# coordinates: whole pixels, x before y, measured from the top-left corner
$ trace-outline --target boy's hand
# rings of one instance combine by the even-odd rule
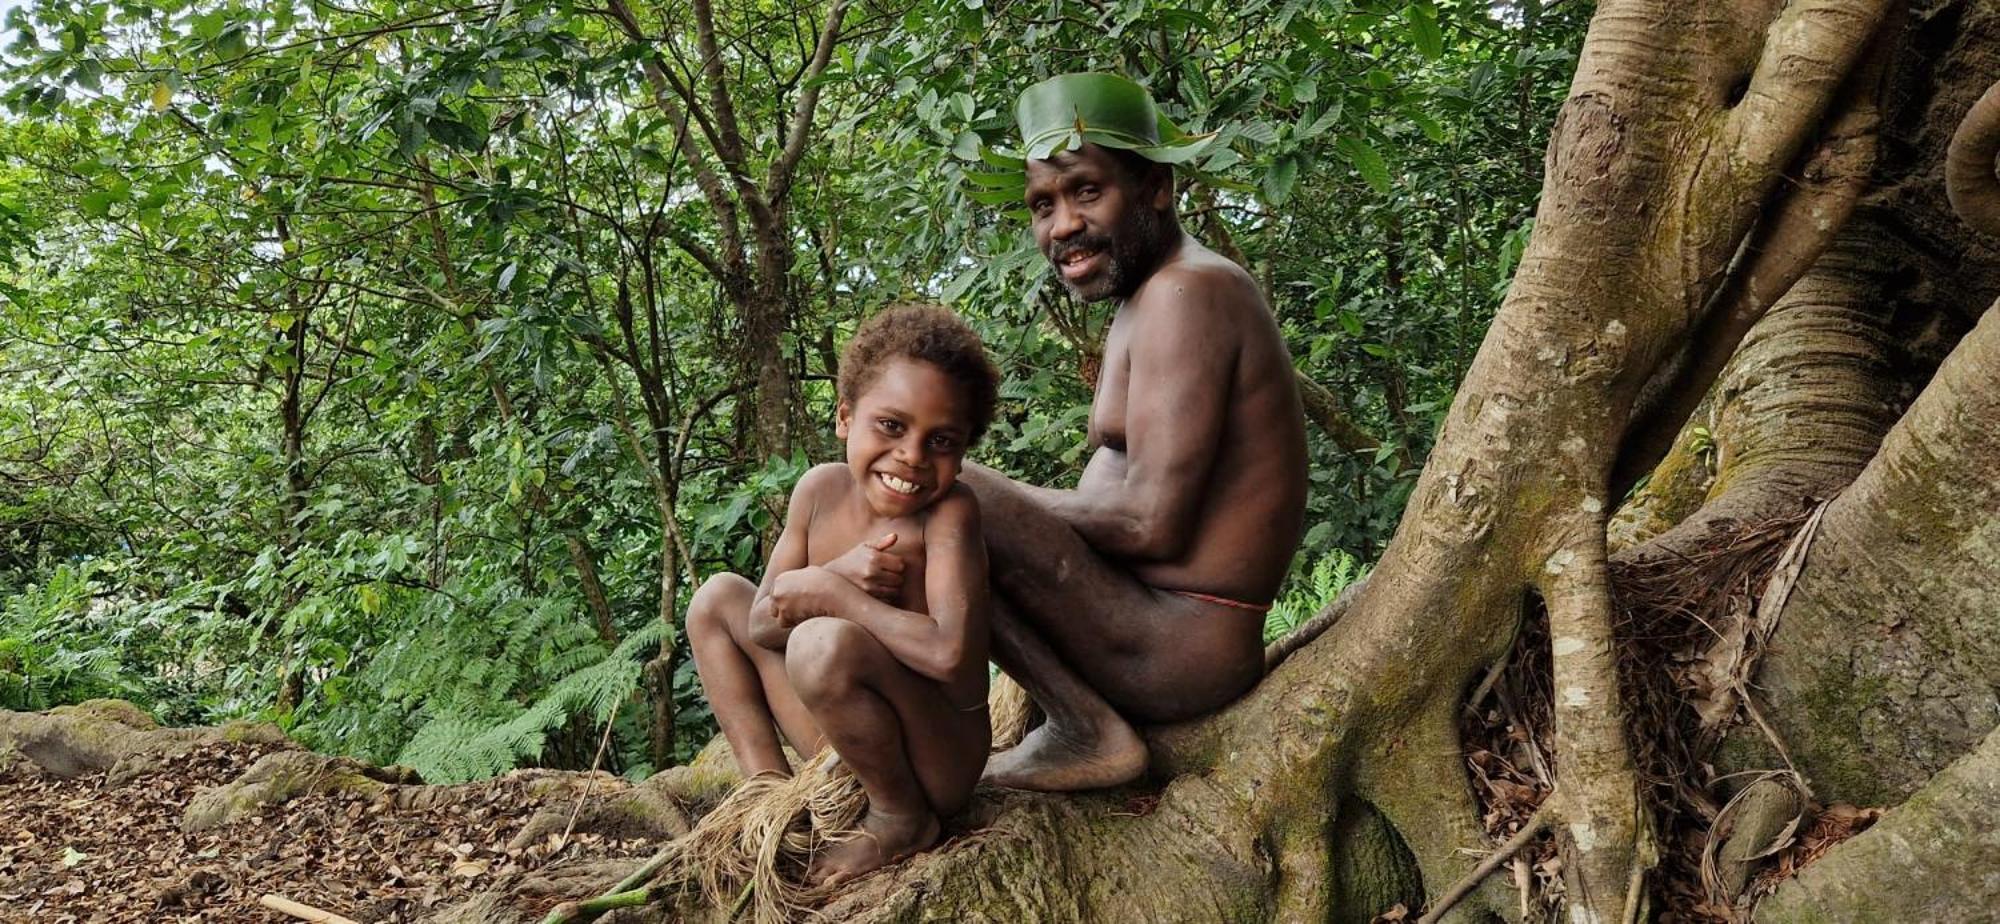
[[[792,628],[809,619],[831,614],[833,605],[833,591],[837,590],[840,579],[821,567],[805,567],[781,574],[775,580],[769,596],[773,618],[786,628]]]
[[[887,551],[897,542],[897,533],[890,532],[878,539],[863,542],[823,566],[824,570],[842,578],[872,596],[890,603],[897,602],[900,598],[904,580],[905,561]]]

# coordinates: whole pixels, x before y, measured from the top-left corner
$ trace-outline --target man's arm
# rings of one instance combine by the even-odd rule
[[[791,625],[819,615],[849,620],[867,630],[900,662],[918,674],[941,683],[951,683],[970,671],[986,670],[987,566],[976,501],[967,489],[957,488],[932,509],[925,531],[926,553],[925,580],[927,614],[907,611],[866,594],[853,584],[821,568],[804,568],[778,580],[773,593],[778,619]]]
[[[1167,268],[1146,284],[1141,303],[1130,306],[1140,326],[1129,340],[1125,453],[1100,447],[1085,484],[1073,492],[1038,491],[1036,496],[1096,548],[1119,558],[1168,561],[1181,555],[1189,545],[1223,433],[1240,341],[1230,304],[1241,284],[1214,271]]]
[[[807,536],[818,497],[827,488],[828,476],[822,470],[830,466],[820,466],[810,470],[796,484],[789,500],[786,520],[768,561],[750,611],[748,623],[752,641],[763,648],[783,651],[792,627],[780,623],[774,614],[771,597],[773,588],[779,576],[806,567],[808,558]],[[844,466],[832,466],[841,469],[844,476]]]

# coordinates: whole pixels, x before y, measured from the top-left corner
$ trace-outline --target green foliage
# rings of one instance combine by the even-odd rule
[[[1336,550],[1316,558],[1307,569],[1288,585],[1266,616],[1263,628],[1263,639],[1267,644],[1289,633],[1310,619],[1331,603],[1348,587],[1366,577],[1371,566],[1347,552]]]
[[[412,767],[432,782],[453,782],[488,777],[540,756],[547,734],[580,716],[597,725],[607,722],[636,691],[645,648],[657,647],[669,627],[655,621],[628,636],[615,650],[582,647],[548,663],[556,678],[534,700],[525,703],[480,695],[477,680],[469,676],[447,703],[430,707],[431,717],[418,728],[394,760]],[[469,674],[486,673],[475,660],[468,665]],[[518,678],[499,676],[490,679],[513,686]],[[503,665],[491,672],[505,672]]]
[[[137,692],[134,679],[128,676],[119,643],[130,638],[125,627],[93,610],[94,595],[102,586],[92,580],[92,567],[64,564],[48,573],[45,584],[28,586],[9,596],[0,610],[0,709],[35,710],[91,698],[130,696]]]
[[[682,125],[661,106],[713,105],[694,60],[696,9],[677,0],[633,5],[646,41],[634,41],[606,7],[540,2],[485,4],[36,1],[8,10],[0,74],[0,640],[0,705],[35,708],[96,695],[124,695],[178,723],[264,715],[318,748],[416,764],[432,779],[465,779],[531,763],[587,765],[609,720],[609,767],[636,772],[689,755],[711,729],[677,626],[697,576],[759,570],[787,489],[811,463],[836,458],[830,384],[842,340],[876,307],[911,296],[950,302],[982,332],[1004,374],[1001,411],[977,458],[1037,484],[1070,485],[1087,460],[1084,434],[1107,312],[1064,293],[992,180],[991,149],[1014,147],[1012,99],[1027,83],[1066,69],[1112,69],[1144,82],[1178,125],[1218,137],[1182,174],[1184,226],[1241,259],[1264,286],[1297,363],[1381,449],[1349,453],[1314,431],[1310,531],[1281,611],[1296,620],[1380,550],[1525,241],[1547,118],[1560,99],[1584,12],[1567,4],[1384,0],[1121,3],[1090,6],[946,2],[851,10],[823,73],[801,85],[825,8],[724,2],[713,12],[741,136],[732,147],[711,111]],[[786,155],[790,122],[810,89],[818,102],[781,201],[746,199],[737,178],[765,190]],[[769,377],[797,438],[768,452],[759,433]],[[657,54],[694,92],[655,94],[644,65]],[[660,656],[677,665],[668,692],[642,689],[641,664]],[[673,735],[650,741],[651,719],[670,712]],[[726,179],[711,196],[696,168]]]

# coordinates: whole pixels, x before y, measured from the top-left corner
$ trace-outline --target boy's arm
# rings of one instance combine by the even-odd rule
[[[824,492],[826,480],[816,467],[802,477],[793,490],[780,536],[773,548],[750,611],[748,624],[752,641],[763,648],[783,651],[792,628],[777,619],[772,603],[772,590],[779,576],[805,567],[808,560],[807,536],[819,494]]]
[[[820,568],[802,568],[775,584],[778,608],[787,614],[824,615],[845,619],[867,629],[897,660],[918,674],[946,684],[970,670],[985,671],[988,614],[987,563],[976,501],[970,491],[960,486],[935,506],[925,529],[926,559],[925,585],[928,614],[909,612],[868,595],[851,583]],[[786,615],[795,624],[803,618]]]

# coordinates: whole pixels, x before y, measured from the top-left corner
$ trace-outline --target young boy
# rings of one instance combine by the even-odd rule
[[[698,673],[724,735],[745,775],[790,773],[777,734],[805,755],[829,742],[859,780],[870,802],[858,836],[815,859],[808,881],[834,885],[928,847],[940,837],[942,818],[964,807],[985,763],[990,731],[986,711],[988,623],[987,563],[975,497],[956,481],[967,450],[983,433],[993,414],[998,381],[977,334],[944,307],[906,306],[887,309],[862,325],[842,355],[836,433],[846,443],[846,463],[817,465],[799,481],[760,586],[731,573],[707,580],[692,600],[685,622]]]

